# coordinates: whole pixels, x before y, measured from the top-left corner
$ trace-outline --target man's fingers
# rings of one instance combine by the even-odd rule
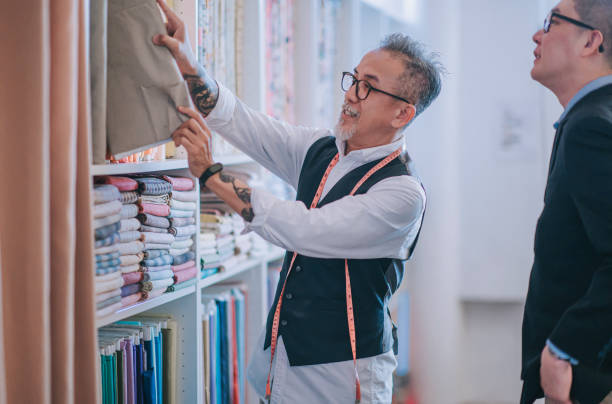
[[[166,3],[165,0],[157,0],[157,2],[162,10],[166,16],[170,25],[176,28],[180,25],[181,20],[180,19],[174,12]]]
[[[204,120],[200,113],[191,108],[188,107],[178,106],[178,111],[196,120],[208,135],[210,136],[211,134],[210,130]]]
[[[158,34],[153,37],[153,44],[160,46],[165,46],[175,57],[179,49],[179,42],[175,39],[168,35]]]

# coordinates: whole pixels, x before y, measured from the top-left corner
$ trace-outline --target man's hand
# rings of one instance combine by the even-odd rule
[[[176,146],[184,146],[188,154],[188,162],[191,173],[198,178],[214,163],[211,151],[211,133],[200,114],[191,108],[179,106],[177,110],[191,118],[174,131],[172,137]]]
[[[153,37],[153,44],[160,46],[164,46],[169,49],[176,61],[182,75],[198,75],[198,65],[192,50],[187,33],[187,29],[184,23],[170,8],[163,0],[157,0],[168,21],[166,25],[167,35],[160,34]]]
[[[545,346],[541,355],[541,364],[540,371],[541,385],[545,395],[548,400],[547,403],[554,404],[571,404],[570,393],[572,382],[572,369],[570,364],[566,361],[559,359],[550,352],[548,346]]]

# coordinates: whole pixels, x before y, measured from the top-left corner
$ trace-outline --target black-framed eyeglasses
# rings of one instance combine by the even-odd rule
[[[547,16],[544,22],[543,29],[544,34],[550,32],[550,28],[553,18],[558,18],[580,27],[583,28],[596,31],[600,31],[594,27],[590,25],[575,19],[566,16],[556,12],[551,12]],[[604,52],[603,44],[599,46],[599,52],[602,53]]]
[[[413,103],[404,98],[379,89],[374,87],[365,80],[358,80],[352,73],[348,72],[343,72],[342,74],[341,87],[344,92],[349,91],[353,85],[357,84],[356,91],[356,95],[359,100],[364,100],[367,98],[371,91],[376,91],[394,98],[405,102],[409,104],[413,104]]]

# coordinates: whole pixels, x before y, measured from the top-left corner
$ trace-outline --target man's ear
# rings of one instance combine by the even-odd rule
[[[584,50],[584,54],[588,55],[589,54],[595,54],[600,53],[599,50],[603,43],[603,34],[598,30],[591,30],[589,33],[588,40],[585,46]]]
[[[409,123],[413,120],[416,114],[416,108],[413,104],[409,104],[405,103],[404,105],[396,116],[391,122],[391,124],[393,127],[398,129],[403,127]]]

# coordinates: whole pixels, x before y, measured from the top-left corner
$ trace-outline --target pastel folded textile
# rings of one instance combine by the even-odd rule
[[[147,292],[143,291],[142,293],[143,297],[143,301],[145,299],[152,299],[160,296],[166,292],[167,288],[168,287],[164,287],[162,288],[161,288]]]
[[[121,274],[124,282],[124,286],[129,285],[140,282],[143,278],[143,272],[139,271],[134,271],[136,272],[125,273]]]
[[[142,292],[138,292],[121,298],[121,303],[123,307],[129,306],[134,304],[138,302],[142,297]]]
[[[94,203],[97,204],[111,201],[120,199],[120,195],[119,191],[114,185],[98,184],[94,185],[93,195]]]
[[[143,272],[154,272],[171,270],[171,266],[168,264],[169,265],[164,265],[145,267],[147,266],[141,266],[140,271]]]
[[[167,228],[163,228],[151,226],[148,226],[143,224],[142,226],[141,224],[140,231],[143,232],[147,232],[164,233],[168,233],[168,229]]]
[[[162,228],[166,228],[166,229],[170,227],[170,221],[166,218],[157,216],[145,213],[140,213],[137,217],[140,222],[145,225],[150,226]]]
[[[140,227],[141,224],[139,220],[135,218],[131,218],[133,219],[127,219],[121,220],[120,225],[119,231],[121,232],[132,231],[138,231]]]
[[[95,229],[95,239],[98,240],[106,238],[112,234],[118,232],[120,228],[120,224],[118,223],[114,223],[106,226]]]
[[[96,270],[98,269],[102,269],[112,267],[120,266],[121,262],[119,258],[115,258],[109,260],[97,262],[96,265]]]
[[[193,245],[193,239],[189,238],[187,238],[187,239],[179,241],[176,241],[176,240],[172,243],[170,247],[173,249],[189,248],[190,247]],[[175,255],[177,254],[172,254]]]
[[[121,266],[120,269],[123,275],[124,274],[133,272],[141,270],[140,269],[140,265],[138,264],[132,264],[134,265]]]
[[[96,316],[99,317],[104,317],[114,313],[118,310],[121,309],[122,305],[121,302],[118,302],[102,309],[96,311]]]
[[[111,253],[105,254],[100,254],[95,256],[96,263],[111,260],[118,258],[119,258],[120,254],[118,251],[116,251]]]
[[[170,255],[163,255],[158,257],[150,259],[144,259],[141,264],[142,266],[147,267],[151,267],[163,265],[169,265],[173,264],[173,257]]]
[[[121,192],[120,201],[124,204],[134,204],[138,201],[139,197],[137,192],[133,191],[129,191],[131,192]]]
[[[98,178],[102,183],[107,184],[114,185],[118,190],[122,192],[129,191],[135,191],[138,187],[138,183],[134,180],[130,178],[126,177],[116,176],[106,176]]]
[[[95,204],[93,208],[93,212],[94,218],[98,219],[101,218],[118,214],[122,208],[122,203],[118,200],[111,201],[99,204]]]
[[[98,229],[114,223],[120,222],[121,219],[120,214],[113,214],[115,215],[108,216],[93,220],[93,227],[94,229]]]
[[[181,283],[194,278],[197,276],[197,269],[195,265],[187,269],[180,271],[174,273],[174,277],[175,283]]]
[[[141,233],[138,231],[125,231],[123,232],[119,232],[119,240],[121,243],[125,243],[133,241],[141,240]]]
[[[172,189],[172,184],[162,179],[150,177],[135,178],[138,183],[138,188],[139,192],[143,195],[156,195],[169,194]]]
[[[172,266],[173,273],[174,272],[176,272],[184,270],[196,265],[194,260],[191,260],[179,265]]]
[[[118,249],[119,243],[118,243],[107,246],[101,247],[95,249],[94,252],[97,255],[109,254],[118,251]]]
[[[194,187],[194,183],[191,178],[181,177],[173,177],[165,175],[162,177],[171,184],[173,190],[182,191],[191,191]]]
[[[123,280],[120,272],[116,272],[111,274],[102,276],[95,276],[95,293],[98,294],[110,291],[111,290],[120,288],[123,284]]]
[[[197,229],[196,225],[186,225],[188,226],[174,227],[170,227],[168,231],[175,236],[179,237],[182,236],[190,236],[196,233]]]
[[[187,218],[171,218],[169,219],[172,227],[178,227],[190,225],[195,223],[196,222],[195,217],[189,217]]]
[[[174,235],[167,233],[145,232],[141,232],[142,241],[146,243],[158,243],[169,244],[174,243],[175,239]]]
[[[204,243],[211,242],[214,244],[216,244],[217,236],[213,233],[207,232],[209,233],[200,233],[199,236],[200,243]]]
[[[174,272],[170,269],[166,270],[158,271],[153,271],[141,272],[143,281],[150,281],[164,279],[172,278],[174,274]]]
[[[183,210],[194,210],[194,212],[197,208],[197,206],[195,202],[187,202],[179,201],[174,199],[170,199],[170,207],[173,208]]]
[[[164,194],[162,195],[141,195],[139,198],[139,203],[147,203],[162,204],[166,205],[168,204],[170,199],[170,195],[168,194]]]
[[[95,302],[98,303],[100,302],[116,296],[120,296],[121,292],[122,291],[118,288],[110,291],[95,295]]]
[[[193,217],[195,213],[195,210],[183,210],[171,208],[168,216],[171,218],[184,218]]]
[[[120,265],[119,265],[114,266],[101,268],[96,267],[95,272],[96,276],[98,276],[110,274],[120,271]]]
[[[170,215],[170,207],[165,204],[145,203],[140,203],[139,209],[139,213],[144,213],[164,217]]]
[[[193,190],[194,191],[183,191],[173,190],[171,195],[174,200],[185,202],[196,202],[198,199],[198,195],[197,191]]]
[[[144,254],[140,253],[142,254],[137,254],[123,255],[119,257],[121,266],[130,266],[136,264],[138,264],[144,258]]]
[[[190,251],[186,253],[178,256],[173,257],[173,262],[171,262],[175,265],[179,265],[191,260],[195,260],[195,253],[192,251]]]
[[[122,287],[121,288],[121,296],[123,297],[131,295],[140,291],[140,286],[139,282],[134,284],[126,285]]]
[[[135,218],[139,212],[139,207],[135,204],[123,204],[121,210],[120,214],[121,220],[123,220],[133,218]]]
[[[145,243],[144,246],[144,250],[169,250],[170,248],[170,244],[168,243]]]
[[[144,249],[144,244],[140,241],[133,241],[131,242],[118,244],[118,250],[121,256],[122,255],[132,255],[141,253]]]
[[[175,236],[175,242],[188,240],[193,238],[192,237],[191,235],[189,236]]]
[[[147,250],[149,251],[144,251],[143,255],[144,259],[152,259],[160,257],[164,255],[169,255],[169,254],[168,250]]]
[[[179,256],[188,252],[189,250],[190,252],[190,248],[185,248],[177,249],[171,248],[169,251],[170,255],[175,256]]]
[[[105,282],[117,279],[117,278],[121,278],[121,274],[117,272],[105,275],[95,276],[95,282]]]
[[[111,235],[105,238],[98,240],[95,241],[95,248],[98,248],[112,245],[120,241],[120,237],[119,233],[112,233]]]
[[[121,301],[121,296],[115,296],[103,301],[96,304],[96,309],[99,310],[112,305],[116,303]]]
[[[144,281],[140,282],[141,288],[142,291],[147,292],[151,291],[155,289],[166,288],[171,285],[175,283],[173,278],[167,278],[165,279],[146,281]]]

